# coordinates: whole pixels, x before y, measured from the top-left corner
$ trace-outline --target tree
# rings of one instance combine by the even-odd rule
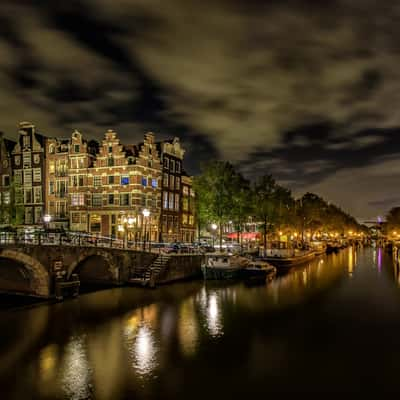
[[[277,184],[271,175],[265,175],[257,181],[254,187],[254,214],[262,223],[263,242],[264,250],[264,255],[266,255],[267,243],[268,226],[279,223],[287,222],[290,214],[291,207],[293,204],[293,199],[289,190]]]
[[[400,229],[400,207],[393,207],[388,213],[386,217],[387,222],[387,226],[388,232],[395,230]]]
[[[241,234],[243,231],[244,224],[245,222],[251,214],[252,210],[251,202],[252,200],[252,191],[250,186],[250,182],[244,178],[241,174],[236,174],[233,181],[234,188],[232,200],[232,204],[231,209],[232,219],[235,225],[237,233],[237,240],[240,244],[242,246]]]
[[[229,221],[232,216],[232,200],[235,190],[235,184],[237,181],[237,175],[233,167],[230,163],[221,161],[212,161],[202,166],[202,171],[200,175],[195,178],[195,188],[197,195],[198,207],[200,219],[208,223],[212,221],[216,222],[219,228],[219,240],[220,248],[222,248],[222,234],[223,224]]]

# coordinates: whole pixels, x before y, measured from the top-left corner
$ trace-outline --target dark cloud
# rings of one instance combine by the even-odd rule
[[[72,129],[79,129],[91,137],[100,138],[106,129],[114,128],[126,142],[140,140],[145,130],[155,131],[160,137],[181,136],[187,147],[190,172],[197,172],[200,161],[218,157],[233,160],[249,177],[271,172],[295,190],[315,188],[324,191],[327,183],[339,175],[351,172],[355,179],[373,167],[383,168],[388,164],[381,159],[399,153],[398,128],[400,124],[400,72],[397,67],[400,57],[398,46],[400,9],[398,2],[389,0],[383,5],[373,0],[340,0],[325,2],[306,0],[260,1],[196,0],[79,0],[56,2],[42,0],[34,3],[26,1],[3,1],[0,13],[0,110],[3,130],[15,135],[18,120],[32,120],[45,134],[66,136]],[[372,200],[349,211],[364,214],[377,212],[380,206]],[[385,199],[393,198],[394,186],[387,186],[382,195]],[[338,200],[342,206],[350,205],[345,190]],[[360,195],[367,196],[368,192],[360,187]]]

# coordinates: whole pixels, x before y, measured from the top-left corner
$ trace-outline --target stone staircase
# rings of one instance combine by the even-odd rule
[[[153,262],[150,266],[146,267],[142,267],[136,268],[135,273],[136,278],[131,278],[129,281],[134,284],[139,284],[142,286],[146,286],[155,287],[155,281],[160,272],[165,269],[168,263],[171,256],[164,254],[160,254]]]

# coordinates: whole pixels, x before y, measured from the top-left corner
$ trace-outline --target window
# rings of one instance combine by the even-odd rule
[[[99,187],[102,186],[102,177],[100,176],[94,176],[94,185],[95,187]]]
[[[113,205],[114,203],[114,194],[108,194],[108,203],[109,205]]]
[[[55,162],[53,161],[49,161],[49,173],[54,173],[55,171]]]
[[[29,148],[30,146],[30,137],[26,135],[24,135],[23,138],[23,147],[25,148]]]
[[[182,224],[186,225],[188,222],[188,218],[187,214],[182,214]]]
[[[108,152],[111,153],[113,152],[113,148],[110,144],[108,147]]]
[[[50,154],[54,154],[55,152],[55,146],[52,144],[50,144],[49,147],[49,152]]]
[[[32,189],[25,189],[24,192],[24,202],[25,204],[29,204],[32,203]]]
[[[35,207],[34,211],[35,223],[37,224],[42,222],[42,207]]]
[[[80,222],[80,213],[71,213],[71,222],[75,224],[81,223]]]
[[[175,171],[175,162],[174,160],[170,160],[170,171],[173,172]]]
[[[39,168],[34,168],[33,171],[33,182],[41,182],[41,169]]]
[[[24,152],[23,155],[23,167],[26,168],[30,168],[31,166],[31,153],[29,152]]]
[[[79,153],[80,151],[80,145],[79,144],[75,144],[74,147],[74,151],[75,153]]]
[[[15,200],[16,204],[22,204],[24,200],[23,191],[22,189],[16,189],[15,192]]]
[[[101,219],[99,215],[91,215],[90,218],[90,231],[93,232],[100,232],[101,230]]]
[[[85,204],[84,201],[84,193],[75,193],[71,194],[71,205],[74,206],[82,206]]]
[[[24,185],[32,185],[32,171],[30,170],[25,170],[23,171],[24,179]]]
[[[141,205],[144,207],[146,207],[147,203],[146,205],[146,196],[147,195],[143,194],[141,196]]]
[[[3,186],[5,186],[6,187],[10,185],[10,176],[8,175],[3,175],[2,178],[2,182]]]
[[[22,170],[15,170],[14,173],[14,180],[16,185],[22,185]]]
[[[33,158],[34,164],[39,164],[40,162],[40,155],[38,154],[34,154]]]
[[[182,201],[182,208],[184,211],[188,211],[189,209],[189,203],[188,198],[183,198]]]
[[[163,194],[163,207],[164,209],[168,209],[168,192],[164,191]]]
[[[172,210],[173,210],[174,206],[174,195],[173,193],[169,193],[169,209]]]
[[[148,167],[151,168],[152,168],[153,164],[152,160],[148,160]]]
[[[71,176],[71,186],[76,187],[77,187],[78,183],[78,177],[76,175],[72,175],[74,176]]]
[[[174,190],[175,176],[171,175],[170,174],[169,186],[170,190]]]
[[[194,219],[193,215],[190,215],[189,218],[189,225],[194,225]]]
[[[175,210],[178,211],[179,209],[179,194],[175,194]]]
[[[146,177],[142,177],[142,186],[146,187],[147,185],[147,178]]]
[[[84,186],[84,177],[83,175],[79,175],[78,180],[78,184],[80,187]]]
[[[134,164],[134,158],[132,157],[128,157],[128,165],[130,165]]]
[[[15,165],[19,166],[21,163],[21,157],[19,156],[15,156],[14,160],[15,164]]]
[[[66,197],[67,190],[67,186],[66,181],[57,181],[56,184],[56,192],[58,196],[59,197],[63,198]]]
[[[34,203],[41,203],[42,201],[42,190],[41,186],[37,186],[33,188],[34,192]]]
[[[108,176],[108,184],[114,184],[114,177],[115,176],[112,175]]]
[[[157,188],[158,184],[157,179],[153,178],[152,181],[152,186],[153,188]]]
[[[169,160],[170,159],[166,158],[164,160],[164,167],[165,169],[169,169]]]
[[[176,172],[179,173],[181,172],[181,163],[180,161],[176,161]]]
[[[163,175],[163,185],[164,187],[168,187],[168,181],[169,183],[168,179],[168,175],[169,174],[165,173]]]
[[[180,179],[181,178],[177,177],[175,179],[175,188],[176,190],[180,190]]]
[[[50,181],[49,184],[49,194],[54,194],[54,181]]]
[[[123,206],[127,206],[129,205],[129,201],[130,195],[129,193],[123,193],[121,194],[120,195],[120,205]]]
[[[32,224],[33,220],[32,209],[32,207],[25,207],[25,223],[28,224]]]
[[[121,185],[128,185],[129,183],[129,176],[121,176]]]
[[[108,158],[108,165],[109,167],[114,166],[114,160],[112,156]]]
[[[177,216],[174,216],[174,225],[173,229],[175,233],[178,232],[179,226],[179,221]]]
[[[189,190],[188,186],[182,186],[182,189],[183,195],[188,196],[189,194]]]
[[[4,192],[3,193],[3,204],[7,204],[6,205],[10,204],[10,192],[8,191]]]
[[[103,198],[102,194],[95,193],[94,195],[93,193],[92,201],[93,207],[101,207],[102,205],[102,198]]]

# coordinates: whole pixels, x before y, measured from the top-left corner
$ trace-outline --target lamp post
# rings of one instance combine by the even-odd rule
[[[213,223],[212,225],[211,223],[211,229],[213,230],[212,239],[212,244],[214,250],[215,248],[215,233],[217,228],[218,228],[217,224]]]
[[[123,247],[126,248],[128,247],[128,239],[129,229],[132,227],[136,220],[137,219],[129,215],[127,216],[123,216],[121,220],[122,224],[118,226],[118,230],[122,232],[123,232]]]
[[[147,209],[143,209],[142,212],[144,219],[144,233],[143,250],[147,249],[146,248],[146,244],[147,226],[147,218],[149,217],[150,213],[151,212]]]
[[[47,214],[46,213],[43,217],[43,219],[45,226],[46,231],[48,231],[49,227],[49,224],[51,220],[51,215]],[[40,235],[40,231],[39,234],[39,244],[41,244]]]

